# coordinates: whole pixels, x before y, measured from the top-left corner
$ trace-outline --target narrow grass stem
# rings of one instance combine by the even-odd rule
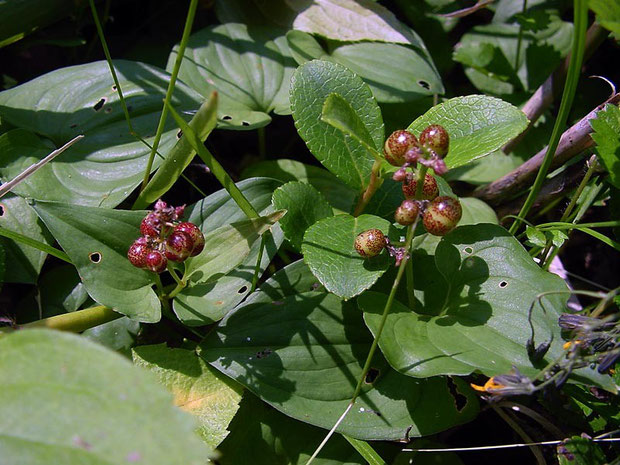
[[[0,227],[0,235],[7,238],[39,250],[62,260],[72,265],[72,262],[68,255],[63,251],[49,245],[13,231]]]
[[[585,36],[588,18],[587,16],[588,10],[587,0],[574,0],[574,27],[571,59],[558,115],[556,119],[549,144],[536,178],[527,198],[518,215],[519,217],[526,218],[543,184],[551,164],[570,111],[578,82],[585,49]],[[516,220],[511,226],[509,232],[515,234],[521,224],[521,220]]]
[[[520,23],[517,41],[517,46],[515,58],[514,69],[516,74],[518,74],[520,56],[521,52],[523,35],[523,27]],[[523,0],[522,14],[525,14],[527,10],[527,0]]]

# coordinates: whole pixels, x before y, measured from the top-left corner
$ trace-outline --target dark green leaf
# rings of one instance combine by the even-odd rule
[[[193,433],[195,423],[190,416],[173,407],[170,394],[158,385],[155,377],[133,366],[124,357],[76,335],[45,330],[26,330],[0,338],[0,416],[6,421],[0,422],[0,447],[3,462],[10,464],[39,465],[62,464],[107,465],[137,462],[155,465],[203,465],[210,449]]]
[[[598,444],[594,443],[591,439],[579,436],[574,436],[568,439],[556,447],[559,465],[604,465],[608,463],[602,450]]]
[[[95,327],[89,329],[83,332],[82,335],[92,340],[113,350],[120,351],[126,351],[132,347],[136,342],[138,332],[140,328],[140,323],[136,321],[132,320],[127,317],[122,317]]]
[[[597,22],[614,34],[617,40],[620,38],[620,4],[614,0],[611,1],[607,0],[589,0],[589,6],[596,14],[597,18]]]
[[[620,188],[620,109],[616,106],[611,104],[606,106],[604,111],[599,112],[596,119],[591,119],[590,124],[594,130],[591,138],[597,143],[597,151],[599,159],[610,174],[610,181],[616,188]]]

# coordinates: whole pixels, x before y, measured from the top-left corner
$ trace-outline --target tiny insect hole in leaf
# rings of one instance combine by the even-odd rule
[[[418,83],[420,86],[427,90],[431,89],[430,88],[430,84],[427,81],[421,80],[419,80]]]
[[[473,249],[470,247],[466,247],[463,251],[464,253],[469,254],[473,253]]]
[[[222,120],[227,121],[232,120],[232,117],[229,115],[224,115],[222,118]]]
[[[365,384],[371,384],[375,382],[378,377],[381,371],[375,368],[371,367],[368,371],[364,380]]]
[[[95,111],[99,111],[104,105],[106,101],[106,99],[105,98],[101,98],[93,107],[94,112]]]
[[[0,204],[0,217],[3,217],[5,213],[5,206],[2,204]]]
[[[112,88],[112,90],[116,91],[117,90],[117,86],[115,85],[113,85]]]
[[[101,253],[97,252],[93,252],[89,253],[89,260],[93,263],[97,264],[101,262],[102,258],[102,257]]]
[[[108,114],[112,112],[112,107],[108,107],[103,111]]]
[[[250,126],[250,123],[246,121],[242,121],[242,126],[246,126],[244,127]]]
[[[242,286],[238,291],[239,294],[241,294],[247,291],[247,286]]]
[[[179,140],[181,138],[183,134],[182,130],[179,130],[176,135],[176,136]]]
[[[508,286],[508,282],[506,281],[502,281],[499,283],[499,287],[503,289],[504,288]]]

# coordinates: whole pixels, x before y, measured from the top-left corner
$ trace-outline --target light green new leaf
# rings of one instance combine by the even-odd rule
[[[179,139],[165,159],[158,170],[138,197],[135,202],[133,208],[138,209],[145,208],[150,204],[162,197],[179,178],[184,170],[189,164],[196,153],[187,137],[180,131],[177,135],[177,139]],[[203,103],[188,125],[193,129],[197,136],[201,141],[206,139],[216,125],[217,119],[217,93],[212,93],[210,97]]]
[[[615,35],[616,40],[620,39],[620,3],[614,0],[589,0],[589,6],[596,14],[597,18],[597,22],[610,31]]]
[[[0,136],[0,177],[6,181],[80,133],[85,137],[21,184],[15,192],[20,195],[41,200],[52,200],[81,205],[114,207],[127,197],[142,180],[150,149],[130,134],[107,63],[100,61],[61,69],[0,93],[0,116],[2,120],[27,131],[12,131]],[[148,143],[152,142],[162,108],[162,100],[168,87],[169,75],[162,70],[142,63],[118,60],[114,63],[134,128]],[[177,82],[171,104],[180,112],[196,110],[205,98],[181,82]],[[165,156],[177,141],[177,125],[169,118],[158,151]],[[156,156],[153,170],[159,166],[161,158]]]
[[[592,138],[597,144],[597,151],[599,159],[610,174],[610,182],[616,187],[620,189],[620,110],[617,106],[609,104],[605,106],[605,110],[598,113],[596,119],[591,119],[590,124],[594,131]]]
[[[126,254],[131,245],[140,235],[139,225],[147,213],[143,211],[127,211],[71,205],[62,203],[37,201],[33,206],[36,212],[71,259],[79,274],[88,293],[96,302],[109,307],[136,320],[153,323],[160,320],[160,302],[152,288],[155,276],[152,272],[136,268],[128,260]]]
[[[351,298],[361,293],[372,286],[379,277],[387,270],[390,261],[386,250],[382,251],[380,255],[370,258],[365,258],[359,255],[355,249],[354,244],[356,236],[363,231],[374,228],[380,229],[387,236],[391,223],[374,215],[363,215],[356,217],[344,214],[322,219],[309,228],[303,238],[302,249],[304,260],[312,272],[329,291],[345,299]]]
[[[287,43],[282,31],[276,29],[231,23],[203,29],[193,34],[189,40],[178,77],[206,98],[216,89],[220,99],[218,111],[219,125],[226,128],[247,130],[265,126],[271,121],[270,112],[282,115],[290,114],[288,95],[291,76],[295,67],[295,62],[290,56]],[[173,48],[169,57],[167,69],[171,70],[174,65],[178,49],[178,45]]]
[[[566,291],[567,287],[561,278],[540,269],[517,240],[504,229],[497,225],[483,224],[461,227],[443,238],[435,253],[435,264],[445,279],[445,298],[441,315],[431,317],[418,314],[397,301],[387,320],[379,344],[390,365],[402,373],[418,378],[449,374],[465,375],[477,371],[489,376],[507,373],[515,366],[525,375],[532,376],[547,364],[563,354],[563,342],[557,322],[559,314],[564,311],[567,294],[545,295],[539,303],[536,299],[540,293],[552,291]],[[369,292],[357,299],[369,328],[376,334],[387,295]],[[528,356],[527,342],[533,336],[527,313],[534,302],[530,321],[534,328],[534,340],[535,348],[546,342],[551,346],[543,359],[534,364]],[[590,369],[575,370],[576,378],[604,384],[607,389],[613,388],[609,380]]]
[[[526,228],[526,235],[529,242],[532,245],[540,247],[545,247],[546,243],[546,238],[544,233],[538,229],[534,227],[528,225]]]
[[[353,302],[344,302],[332,294],[321,292],[304,292],[265,303],[252,303],[236,309],[219,324],[200,345],[200,355],[213,366],[244,385],[266,402],[293,418],[324,428],[331,428],[346,408],[353,393],[372,340],[371,335],[364,326],[360,313]],[[401,375],[392,370],[381,356],[373,360],[372,375],[354,406],[336,431],[364,440],[393,440],[434,433],[469,420],[477,413],[476,397],[460,379],[451,380],[452,394],[445,379],[437,378],[418,380]]]
[[[333,216],[332,208],[327,201],[318,191],[308,184],[300,182],[290,182],[276,189],[273,194],[272,202],[276,210],[287,210],[286,215],[281,219],[280,224],[285,236],[296,250],[300,251],[304,234],[307,229],[319,220],[324,218]]]
[[[219,372],[208,365],[192,351],[181,349],[171,349],[164,344],[136,347],[131,352],[134,364],[152,371],[158,378],[161,384],[172,393],[174,400],[174,405],[196,417],[200,424],[198,432],[205,442],[212,448],[217,447],[228,434],[228,425],[238,410],[242,392],[242,387],[223,376]]]
[[[51,244],[53,240],[27,201],[15,195],[9,194],[0,199],[0,227],[26,236],[34,240],[47,244]],[[5,238],[0,238],[0,242],[5,248],[7,263],[11,263],[4,276],[4,282],[15,282],[35,284],[47,254],[30,246]]]
[[[373,156],[363,145],[321,120],[324,102],[330,94],[336,93],[343,97],[358,116],[370,135],[375,148],[381,148],[384,141],[384,130],[381,112],[368,86],[357,76],[343,66],[326,61],[314,60],[300,66],[294,74],[291,86],[291,107],[297,130],[315,157],[328,169],[353,189],[360,191],[367,185],[374,160]]]
[[[0,413],[3,420],[0,424],[0,456],[5,464],[36,465],[64,464],[99,465],[146,463],[153,465],[204,465],[211,451],[194,433],[195,423],[191,417],[173,406],[170,394],[158,384],[154,376],[134,366],[125,358],[80,336],[46,330],[26,330],[0,338]]]
[[[481,95],[472,95],[463,97],[457,97],[446,101],[434,107],[418,118],[407,129],[417,135],[427,126],[431,124],[438,124],[443,125],[450,137],[450,143],[449,152],[445,160],[448,167],[453,168],[464,165],[470,161],[485,156],[498,149],[518,135],[527,127],[528,121],[524,113],[512,105],[497,98]]]

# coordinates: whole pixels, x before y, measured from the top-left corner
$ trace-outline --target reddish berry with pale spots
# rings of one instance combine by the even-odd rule
[[[395,219],[399,224],[404,225],[409,225],[414,223],[419,214],[420,210],[418,202],[408,199],[403,201],[397,209],[395,213]]]
[[[389,163],[394,166],[402,166],[406,161],[405,156],[406,152],[414,148],[418,145],[418,141],[416,137],[408,131],[402,130],[397,130],[389,136],[384,145],[384,156]]]
[[[163,253],[157,250],[152,250],[147,254],[146,259],[146,268],[156,273],[161,273],[166,269],[168,260]]]
[[[380,253],[386,245],[386,238],[382,231],[378,229],[370,229],[358,234],[355,240],[354,245],[357,252],[364,257],[374,257]]]
[[[188,222],[182,222],[175,226],[174,232],[182,232],[190,236],[192,240],[194,245],[192,250],[190,256],[196,256],[204,249],[205,241],[203,233],[200,230],[195,224]]]
[[[166,239],[165,246],[165,254],[167,259],[176,262],[181,262],[189,257],[194,247],[193,241],[189,234],[182,231],[175,231]]]
[[[429,126],[422,131],[420,135],[420,144],[427,149],[435,152],[440,158],[444,158],[447,154],[449,149],[449,135],[443,126],[435,124]]]
[[[140,231],[143,236],[155,237],[159,236],[161,232],[162,222],[154,212],[150,212],[142,221],[140,227]]]
[[[425,177],[420,200],[434,200],[439,194],[439,190],[437,182],[433,176],[426,173]],[[417,186],[417,177],[412,173],[408,173],[406,180],[402,183],[402,189],[403,193],[407,199],[411,199],[415,198]]]
[[[132,265],[141,268],[146,268],[146,256],[152,249],[147,238],[145,237],[140,237],[131,245],[128,251],[127,256]]]
[[[423,215],[423,223],[426,229],[430,234],[438,236],[444,236],[456,227],[462,216],[462,208],[460,203],[457,198],[446,196],[441,196],[434,199],[427,207]]]

